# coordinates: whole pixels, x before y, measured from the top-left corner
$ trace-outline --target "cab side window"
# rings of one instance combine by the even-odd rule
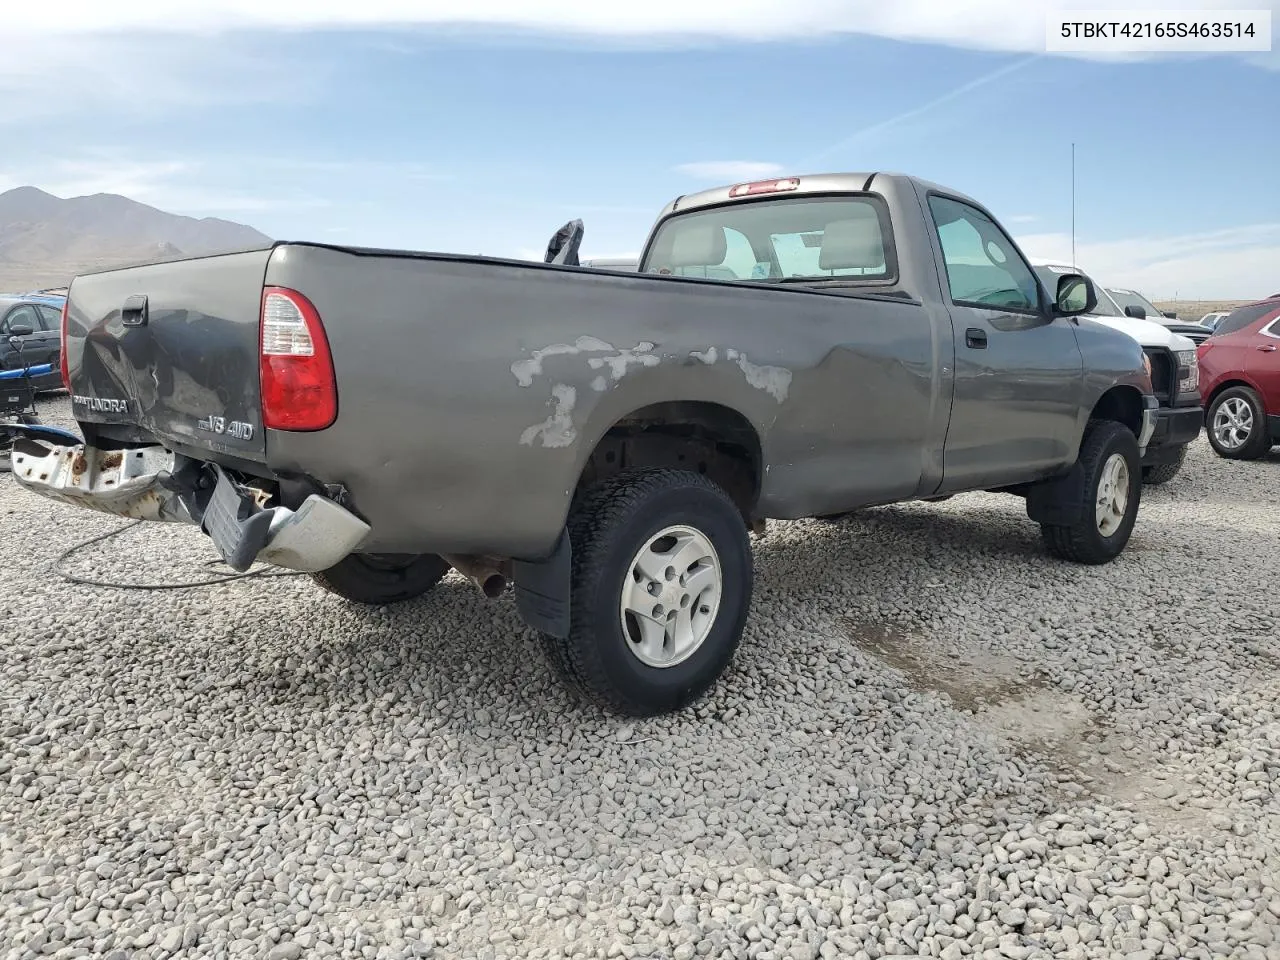
[[[959,201],[939,196],[930,196],[929,205],[943,254],[951,299],[955,304],[988,309],[1037,312],[1041,309],[1039,287],[1036,277],[1012,243],[994,221],[979,210]]]

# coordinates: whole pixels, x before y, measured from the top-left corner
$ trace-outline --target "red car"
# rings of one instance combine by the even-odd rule
[[[1259,459],[1280,443],[1280,294],[1238,308],[1220,321],[1213,334],[1198,347],[1200,390],[1209,442],[1221,457],[1233,459]]]

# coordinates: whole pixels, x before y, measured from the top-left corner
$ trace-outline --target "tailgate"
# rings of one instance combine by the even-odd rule
[[[259,374],[259,320],[265,272],[272,248],[253,251],[135,267],[76,277],[71,287],[64,349],[68,360],[74,416],[92,433],[126,442],[150,437],[172,448],[214,452],[243,461],[265,463],[265,439],[261,421]]]

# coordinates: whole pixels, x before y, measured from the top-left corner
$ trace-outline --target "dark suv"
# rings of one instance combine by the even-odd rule
[[[61,349],[61,314],[63,298],[56,297],[0,294],[0,370],[9,370],[21,367],[24,362],[33,366],[47,363],[52,364],[52,372],[32,379],[35,391],[59,390],[63,387],[59,370]],[[22,346],[21,354],[10,341],[16,336]],[[29,328],[30,332],[15,333]]]

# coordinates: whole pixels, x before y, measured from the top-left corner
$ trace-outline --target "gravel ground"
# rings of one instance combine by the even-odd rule
[[[489,603],[453,573],[432,596],[394,609],[357,610],[297,577],[246,580],[188,592],[131,592],[67,585],[49,571],[62,549],[121,523],[31,497],[0,476],[0,550],[9,578],[0,593],[5,626],[0,693],[0,953],[3,957],[495,957],[1008,958],[1280,958],[1280,697],[1280,645],[1273,583],[1254,577],[1280,569],[1280,516],[1274,508],[1280,456],[1253,465],[1223,462],[1198,440],[1180,478],[1146,494],[1133,544],[1114,565],[1088,570],[1047,560],[1018,500],[986,495],[869,511],[840,524],[774,522],[757,543],[757,599],[736,664],[708,700],[680,716],[630,724],[577,704],[554,683],[508,597]],[[205,576],[212,548],[193,530],[146,525],[86,550],[70,567],[91,577],[159,581]]]

